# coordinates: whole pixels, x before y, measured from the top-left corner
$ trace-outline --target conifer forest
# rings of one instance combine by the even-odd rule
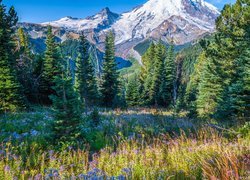
[[[14,6],[6,6],[4,1],[0,0],[0,180],[53,180],[68,179],[97,180],[194,180],[250,180],[250,0],[238,0],[234,3],[225,5],[215,20],[215,31],[204,35],[180,48],[176,44],[174,37],[168,39],[168,43],[162,38],[151,38],[133,48],[142,56],[126,56],[127,67],[121,67],[117,60],[117,39],[119,34],[112,30],[103,31],[102,36],[94,38],[99,39],[103,38],[103,43],[99,46],[90,41],[85,31],[78,32],[77,38],[69,38],[65,41],[59,40],[54,25],[42,25],[44,46],[40,45],[31,36],[32,31],[19,21],[19,16]],[[98,47],[104,48],[99,53]]]

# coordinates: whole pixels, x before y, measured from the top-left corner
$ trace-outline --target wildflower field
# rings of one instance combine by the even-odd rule
[[[51,124],[52,120],[51,116],[52,112],[48,109],[44,109],[39,111],[11,114],[1,116],[0,125],[1,129],[0,136],[1,143],[0,148],[0,179],[34,179],[38,180],[47,179],[148,179],[218,179],[226,180],[233,179],[250,179],[250,146],[249,123],[236,126],[232,129],[229,124],[218,124],[211,127],[211,122],[207,122],[196,120],[187,119],[184,112],[179,115],[175,115],[171,112],[162,110],[144,109],[137,109],[125,111],[101,111],[97,116],[89,115],[84,115],[84,120],[81,130],[83,134],[82,141],[77,149],[73,148],[68,144],[63,145],[60,149],[53,146],[53,139],[51,139]],[[95,126],[91,125],[94,123],[98,124]]]

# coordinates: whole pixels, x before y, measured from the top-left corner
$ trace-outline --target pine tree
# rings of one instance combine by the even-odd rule
[[[248,47],[242,54],[239,58],[236,59],[235,64],[235,70],[236,68],[235,74],[231,83],[226,90],[227,94],[227,98],[225,98],[224,103],[219,106],[220,107],[218,111],[219,116],[243,120],[249,120],[250,116],[250,63],[250,50]]]
[[[198,88],[198,96],[196,101],[198,113],[200,117],[204,117],[207,118],[212,116],[216,111],[218,107],[219,103],[221,99],[221,94],[223,91],[223,86],[224,86],[222,82],[223,80],[219,75],[219,71],[214,63],[215,63],[215,60],[211,58],[208,58],[202,73],[201,76],[201,81]]]
[[[215,36],[215,39],[207,46],[205,46],[206,60],[201,77],[200,83],[198,87],[197,108],[200,117],[209,117],[223,119],[228,117],[229,112],[233,107],[225,100],[232,99],[232,89],[237,88],[240,93],[243,86],[236,86],[234,82],[237,75],[237,68],[236,64],[237,60],[240,56],[249,46],[249,41],[250,37],[249,30],[249,21],[246,19],[249,19],[249,4],[243,1],[239,0],[233,5],[226,5],[216,23],[216,25],[218,32]]]
[[[151,88],[153,80],[154,66],[155,59],[155,55],[156,47],[154,43],[152,43],[149,48],[142,57],[142,61],[143,65],[141,69],[140,79],[142,88],[142,96],[144,103],[144,105],[151,105],[154,103],[153,100]]]
[[[18,30],[18,51],[19,57],[17,60],[17,73],[18,79],[20,83],[22,86],[24,94],[29,101],[30,102],[35,102],[36,97],[36,95],[33,93],[37,91],[36,88],[37,88],[34,84],[34,56],[31,52],[30,47],[31,49],[30,44],[28,36],[21,27]]]
[[[164,103],[166,107],[169,107],[172,103],[172,106],[175,102],[176,97],[175,93],[175,78],[176,74],[175,67],[174,46],[172,45],[170,45],[168,49],[164,65],[164,75],[162,78],[163,83],[161,89],[162,93],[162,98]]]
[[[134,75],[129,81],[127,87],[126,95],[126,99],[128,106],[137,106],[141,104],[143,102],[139,102],[141,101],[140,96],[140,84],[139,77],[136,75]]]
[[[55,92],[52,87],[55,85],[54,80],[55,76],[59,73],[59,71],[57,67],[59,62],[61,58],[60,55],[60,51],[59,47],[55,41],[55,37],[52,32],[52,28],[50,25],[48,28],[46,43],[46,48],[44,60],[43,70],[40,88],[41,98],[42,102],[49,105],[52,103],[50,99],[49,100],[49,96],[55,94]]]
[[[189,111],[189,116],[193,117],[197,115],[197,111],[196,113],[197,107],[196,102],[198,91],[198,86],[200,82],[201,76],[202,71],[203,73],[204,64],[206,61],[206,55],[204,51],[203,51],[198,58],[196,63],[194,66],[194,70],[190,77],[190,81],[187,83],[186,92],[184,97],[184,101]]]
[[[24,107],[22,93],[21,95],[20,85],[17,80],[16,75],[16,62],[14,50],[15,46],[13,38],[14,32],[14,28],[18,20],[17,14],[12,6],[6,14],[6,7],[2,4],[2,0],[0,0],[0,112],[15,111]]]
[[[84,103],[86,107],[90,106],[97,105],[98,99],[98,90],[97,85],[94,68],[89,55],[87,41],[84,36],[81,36],[80,39],[79,51],[79,55],[76,62],[76,72],[75,77],[76,75],[75,87],[81,98],[81,101],[84,102]]]
[[[153,73],[152,84],[150,88],[150,97],[153,99],[150,101],[154,103],[152,104],[156,106],[164,104],[163,103],[162,100],[162,92],[163,92],[161,88],[163,88],[163,85],[165,82],[163,78],[164,72],[164,61],[166,57],[166,54],[164,45],[162,43],[158,43],[156,46],[155,50],[154,61],[154,69]]]
[[[105,55],[103,65],[102,79],[101,90],[102,100],[102,104],[107,107],[112,107],[116,106],[115,103],[116,99],[118,99],[119,87],[119,79],[118,81],[119,74],[117,70],[117,65],[115,61],[115,49],[114,40],[114,36],[111,31],[107,36],[105,42]]]
[[[61,64],[57,64],[58,72],[55,76],[53,80],[54,84],[53,89],[55,92],[55,94],[50,96],[53,103],[54,115],[54,119],[53,129],[55,142],[60,146],[65,145],[63,144],[75,146],[77,143],[81,134],[80,131],[81,115],[79,98],[73,87],[72,77],[66,75],[66,68],[67,67],[63,66],[62,60],[58,60]]]

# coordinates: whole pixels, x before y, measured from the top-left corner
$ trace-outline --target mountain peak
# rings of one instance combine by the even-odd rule
[[[178,30],[182,36],[186,38],[185,43],[191,40],[188,38],[196,39],[195,32],[193,36],[194,37],[190,36],[190,32],[194,32],[194,29],[201,34],[207,32],[213,32],[214,30],[215,20],[219,14],[219,11],[212,5],[208,3],[203,0],[148,0],[144,5],[137,8],[129,12],[122,14],[121,17],[112,27],[116,34],[116,43],[120,44],[132,39],[136,39],[138,40],[143,39],[154,36],[154,37],[158,38],[162,37],[166,39],[166,36],[171,33],[172,28],[175,32],[178,28]]]
[[[95,15],[90,17],[94,17],[100,15],[103,17],[105,17],[105,16],[109,18],[110,17],[113,19],[115,19],[119,17],[119,14],[114,13],[107,7],[104,8],[98,13]]]
[[[109,8],[107,7],[106,7],[102,9],[101,12],[102,13],[110,13],[111,12]]]
[[[94,31],[95,35],[95,39],[92,41],[99,41],[103,39],[103,37],[107,31],[112,30],[116,35],[115,44],[125,44],[129,42],[131,46],[137,42],[148,38],[161,39],[168,41],[169,37],[174,37],[176,44],[182,44],[190,42],[198,38],[204,34],[213,32],[215,29],[215,20],[219,14],[217,8],[203,0],[148,0],[146,3],[120,15],[112,12],[108,7],[103,8],[100,12],[92,16],[90,16],[84,19],[66,18],[43,24],[51,24],[52,26],[63,27],[70,31],[85,31],[89,33]]]

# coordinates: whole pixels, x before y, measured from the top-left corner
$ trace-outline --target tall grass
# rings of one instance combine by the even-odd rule
[[[35,179],[43,179],[47,178],[55,179],[59,177],[63,179],[77,177],[80,179],[95,177],[103,178],[112,177],[132,179],[220,179],[224,180],[239,179],[248,179],[250,176],[250,143],[249,138],[243,138],[239,137],[229,140],[225,138],[215,130],[206,128],[194,133],[188,135],[183,132],[180,136],[172,137],[166,134],[152,139],[141,137],[140,139],[128,140],[120,140],[120,143],[115,147],[106,147],[97,153],[93,154],[85,150],[74,150],[69,148],[59,152],[49,151],[41,151],[34,143],[30,149],[30,153],[24,153],[19,151],[9,143],[2,144],[0,154],[0,179],[26,179],[30,178]]]

